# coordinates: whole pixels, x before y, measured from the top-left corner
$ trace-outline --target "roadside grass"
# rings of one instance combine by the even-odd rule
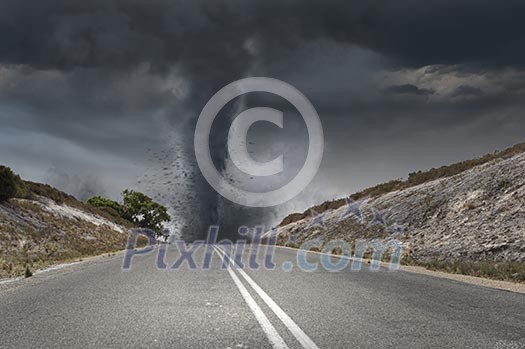
[[[441,271],[453,274],[457,274],[481,277],[497,280],[525,283],[525,263],[511,262],[483,261],[470,261],[452,260],[448,261],[442,260],[433,260],[419,261],[409,257],[404,257],[401,261],[403,265],[420,266],[433,271]]]
[[[33,273],[34,270],[43,269],[59,264],[79,262],[88,257],[92,257],[102,255],[106,255],[111,256],[120,251],[125,249],[125,244],[100,249],[89,247],[85,247],[79,251],[70,246],[65,246],[48,254],[43,254],[36,251],[28,251],[20,253],[16,253],[16,251],[9,251],[2,253],[4,255],[0,259],[0,279],[5,278],[23,276],[27,276],[29,271]],[[136,247],[140,247],[139,243]]]
[[[38,249],[33,247],[20,251],[12,250],[3,252],[0,258],[0,278],[10,277],[27,276],[27,271],[42,269],[58,264],[78,262],[87,257],[114,253],[119,251],[125,249],[125,243],[119,246],[112,246],[108,248],[96,248],[92,246],[85,246],[79,250],[72,246],[66,244],[55,250],[47,253],[39,251]]]
[[[513,262],[503,262],[486,260],[482,261],[443,260],[418,260],[405,254],[400,258],[401,265],[424,267],[429,270],[446,272],[452,274],[458,274],[485,278],[502,281],[507,281],[519,283],[525,283],[525,263]],[[387,248],[384,252],[381,257],[382,262],[390,263],[392,259],[392,248]],[[277,244],[296,249],[300,249],[301,242],[290,243],[282,240]],[[368,247],[363,254],[363,259],[370,260],[374,257],[374,250]],[[327,253],[335,255],[342,255],[341,248],[336,247]],[[324,251],[325,244],[320,248],[311,248],[310,251],[317,252]],[[352,252],[352,257],[354,257],[355,246],[355,242],[349,242]]]

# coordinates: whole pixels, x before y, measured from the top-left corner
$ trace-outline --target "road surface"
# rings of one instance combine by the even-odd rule
[[[207,270],[190,270],[185,262],[178,270],[157,270],[157,250],[149,255],[133,257],[130,271],[122,271],[123,253],[38,274],[31,278],[0,284],[0,348],[71,348],[78,347],[101,348],[276,348],[281,347],[300,348],[525,348],[525,295],[517,294],[418,274],[382,269],[377,272],[369,271],[366,264],[360,272],[345,271],[334,273],[320,268],[314,272],[304,272],[296,268],[285,272],[281,267],[285,261],[295,261],[295,251],[277,248],[274,258],[277,268],[273,270],[255,269],[222,268],[220,246],[218,252],[214,247],[211,267]],[[178,249],[171,245],[164,260],[171,266],[180,256]],[[194,260],[201,261],[204,257],[204,247],[194,253]],[[319,261],[319,254],[308,255],[309,262]]]

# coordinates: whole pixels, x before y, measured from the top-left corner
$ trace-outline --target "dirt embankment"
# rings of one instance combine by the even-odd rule
[[[0,278],[18,276],[23,274],[27,266],[32,270],[63,262],[75,260],[83,257],[121,250],[125,247],[128,235],[127,231],[130,225],[117,218],[103,212],[99,212],[79,202],[72,204],[63,202],[59,204],[49,198],[35,195],[34,200],[18,199],[12,199],[7,202],[0,204]]]
[[[361,222],[355,214],[344,216],[348,208],[344,201],[336,201],[313,207],[316,212],[323,215],[324,226],[312,225],[312,218],[308,212],[288,216],[279,227],[279,244],[299,246],[304,242],[316,238],[324,240],[343,239],[352,244],[361,239],[377,239],[385,241],[395,238],[402,243],[404,254],[402,262],[438,270],[521,282],[525,282],[525,153],[516,151],[505,156],[497,156],[465,169],[456,174],[429,180],[417,185],[403,185],[399,188],[374,196],[369,196],[359,208],[363,218]]]

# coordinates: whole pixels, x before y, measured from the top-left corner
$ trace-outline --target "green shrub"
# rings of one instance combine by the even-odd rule
[[[0,165],[0,202],[16,197],[21,198],[27,198],[30,194],[20,177],[13,172],[9,167],[3,166]]]
[[[26,266],[25,272],[24,274],[26,278],[28,278],[33,276],[33,274],[30,269],[29,266]]]
[[[121,206],[118,202],[99,196],[94,196],[87,200],[87,203],[95,207],[102,208],[108,208],[113,210],[116,212],[120,212],[121,210]],[[109,211],[112,213],[114,212]]]

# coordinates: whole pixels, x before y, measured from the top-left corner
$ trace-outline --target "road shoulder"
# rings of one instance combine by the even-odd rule
[[[452,274],[440,271],[435,271],[424,268],[425,267],[401,265],[399,270],[406,272],[426,275],[434,277],[447,279],[484,287],[492,288],[516,293],[525,294],[525,283],[517,283],[472,276],[459,274]],[[294,250],[298,250],[297,249],[285,246],[275,246],[278,248]],[[380,262],[382,267],[388,268],[389,264],[384,262]],[[307,251],[309,253],[322,255],[324,253],[313,251]],[[363,259],[364,262],[371,262],[367,259]],[[337,258],[341,256],[334,255],[330,255]]]

